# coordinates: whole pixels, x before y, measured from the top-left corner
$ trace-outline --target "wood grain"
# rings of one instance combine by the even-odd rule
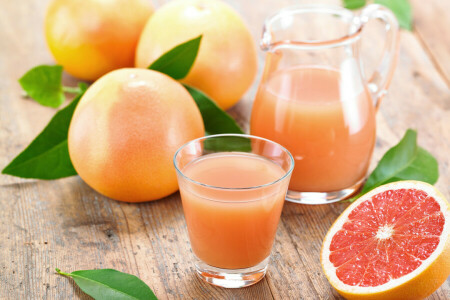
[[[414,31],[425,49],[434,63],[436,68],[444,78],[450,88],[450,20],[448,17],[448,13],[450,10],[450,1],[430,0],[425,2],[418,0],[412,0],[414,16]]]
[[[178,192],[160,201],[141,204],[120,203],[98,194],[76,177],[53,181],[24,180],[8,176],[0,176],[0,299],[89,299],[70,280],[54,273],[55,266],[66,272],[81,269],[112,268],[137,275],[149,285],[160,299],[339,299],[340,297],[328,283],[321,270],[319,256],[322,239],[334,220],[345,209],[346,204],[307,206],[285,203],[273,250],[273,256],[266,279],[251,287],[235,290],[217,288],[204,283],[194,276],[190,246]],[[387,149],[396,143],[408,127],[416,128],[419,133],[419,143],[439,159],[441,175],[437,187],[450,199],[450,160],[450,95],[446,81],[449,73],[448,42],[433,30],[449,21],[437,16],[439,10],[444,11],[448,3],[437,0],[433,1],[433,9],[425,8],[421,1],[414,1],[415,9],[416,33],[402,32],[399,62],[388,96],[384,99],[377,117],[377,144],[372,163],[372,168]],[[4,167],[13,158],[41,131],[55,111],[41,106],[30,100],[22,98],[17,78],[34,65],[54,63],[43,40],[42,25],[47,1],[25,0],[18,4],[13,1],[0,1],[0,168]],[[230,0],[230,4],[244,16],[255,39],[259,40],[262,23],[266,16],[282,7],[299,1],[258,1],[258,5],[250,1]],[[229,112],[247,129],[257,81],[242,101]],[[450,285],[448,281],[428,299],[450,299]],[[66,75],[63,81],[68,85],[75,85],[76,79]],[[260,72],[263,65],[264,54],[260,52]],[[374,53],[367,53],[369,59],[375,59]],[[154,1],[158,5],[165,1]]]

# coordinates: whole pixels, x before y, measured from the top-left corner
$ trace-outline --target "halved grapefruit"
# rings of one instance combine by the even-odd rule
[[[448,203],[441,193],[429,184],[416,181],[400,181],[381,186],[366,194],[349,206],[335,222],[327,233],[322,246],[321,257],[322,267],[331,285],[342,295],[348,299],[422,299],[434,292],[450,276],[450,212]]]

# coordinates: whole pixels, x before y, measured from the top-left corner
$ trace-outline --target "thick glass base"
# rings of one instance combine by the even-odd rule
[[[195,264],[196,270],[196,274],[203,280],[209,283],[220,287],[229,288],[240,288],[249,286],[254,284],[258,282],[265,276],[268,265],[269,257],[268,257],[257,265],[253,267],[242,269],[227,269],[217,268],[209,265],[201,261],[197,258]]]
[[[286,197],[286,200],[292,202],[296,203],[314,205],[323,204],[327,204],[339,201],[347,198],[356,193],[364,182],[364,178],[359,181],[354,185],[348,188],[342,190],[329,192],[300,192],[296,191],[288,190]]]

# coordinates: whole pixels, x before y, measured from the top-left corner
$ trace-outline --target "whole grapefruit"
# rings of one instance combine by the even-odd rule
[[[198,55],[194,64],[188,75],[181,81],[200,89],[210,96],[221,108],[226,109],[234,105],[243,95],[251,85],[257,72],[257,57],[255,43],[248,29],[240,16],[229,5],[217,0],[175,0],[166,4],[156,11],[154,15],[149,19],[141,35],[136,54],[136,67],[146,68],[162,54],[177,45],[202,34],[203,36]]]
[[[69,154],[76,171],[87,184],[100,193],[114,199],[129,202],[139,202],[160,199],[178,190],[176,175],[172,161],[176,150],[186,142],[204,135],[204,127],[200,113],[192,97],[180,83],[161,73],[149,70],[129,68],[112,71],[99,79],[85,92],[76,108],[69,127],[68,140]]]
[[[347,299],[398,300],[423,299],[434,292],[450,276],[450,213],[449,204],[442,194],[429,184],[417,181],[401,181],[387,184],[379,187],[362,196],[345,210],[328,231],[322,246],[321,259],[323,269],[332,286]]]
[[[49,5],[45,19],[45,34],[48,46],[57,63],[63,66],[66,71],[75,77],[85,80],[92,81],[112,70],[127,67],[133,67],[137,43],[141,32],[153,9],[148,0],[110,0],[106,1],[100,0],[53,0]]]

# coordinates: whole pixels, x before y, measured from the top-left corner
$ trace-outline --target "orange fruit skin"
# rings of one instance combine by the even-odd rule
[[[178,148],[188,141],[205,135],[201,114],[192,98],[180,83],[161,73],[143,69],[119,69],[104,75],[87,90],[77,106],[70,124],[68,136],[68,144],[70,157],[77,172],[86,183],[101,194],[120,201],[137,202],[156,200],[174,193],[178,189],[176,174],[173,164],[173,156]]]
[[[416,300],[423,299],[435,292],[447,279],[450,273],[450,237],[447,236],[447,239],[442,253],[423,271],[419,275],[404,283],[391,289],[377,293],[363,294],[350,293],[339,289],[333,285],[340,295],[350,300],[354,299],[357,300]],[[415,182],[423,185],[427,185],[434,189],[439,198],[446,199],[437,189],[427,183],[414,181],[401,181],[404,182]],[[323,255],[325,243],[323,242],[321,252],[321,263],[325,274],[329,282],[332,283],[324,268]],[[450,208],[448,202],[445,200],[447,214],[445,215],[450,216]],[[345,210],[334,222],[330,229],[337,223],[338,223],[342,215],[344,215]],[[324,240],[326,240],[331,231],[330,230]],[[447,223],[450,219],[448,218],[446,219]],[[351,208],[350,205],[347,209]],[[396,184],[396,182],[390,184]]]
[[[93,81],[112,70],[125,67],[133,67],[137,43],[141,32],[146,22],[154,10],[148,0],[110,0],[106,1],[96,0],[53,0],[49,5],[45,19],[45,34],[48,46],[57,63],[63,66],[68,73],[83,80]]]
[[[181,81],[200,89],[210,96],[221,108],[227,109],[235,104],[243,95],[251,85],[257,72],[257,56],[255,43],[247,27],[239,15],[225,3],[215,0],[175,0],[161,7],[148,21],[141,35],[136,54],[136,67],[146,68],[162,54],[179,44],[203,34],[199,52],[195,62],[187,77]]]

